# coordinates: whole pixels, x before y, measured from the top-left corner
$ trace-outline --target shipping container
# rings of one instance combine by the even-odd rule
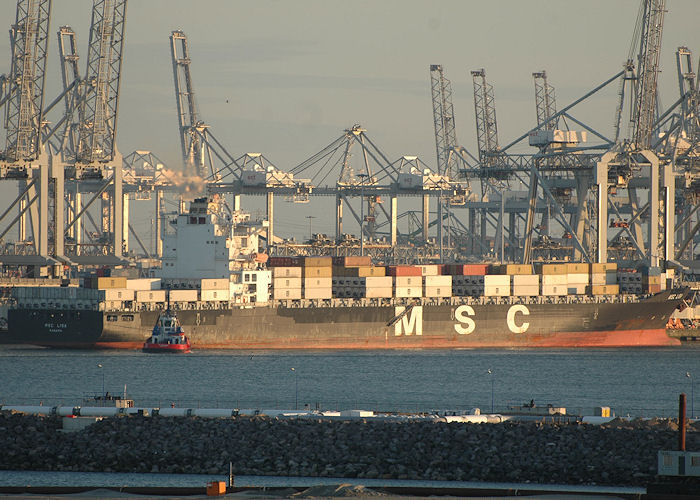
[[[166,290],[136,290],[136,301],[141,302],[166,302]]]
[[[334,275],[354,277],[384,276],[386,276],[386,271],[385,267],[379,266],[365,266],[361,267],[351,267],[347,268],[337,267],[333,270]]]
[[[586,263],[569,263],[565,264],[568,274],[590,274],[590,264]]]
[[[438,298],[441,297],[450,297],[452,292],[451,286],[425,286],[423,290],[423,296],[426,297]]]
[[[533,273],[532,265],[526,264],[492,264],[489,270],[489,274],[493,274],[524,275],[528,275]]]
[[[611,285],[617,283],[617,271],[608,271],[603,273],[591,273],[591,285]]]
[[[200,284],[201,290],[221,290],[225,289],[228,290],[229,286],[229,279],[219,278],[214,279],[201,279]]]
[[[230,288],[216,290],[212,289],[202,289],[200,292],[200,300],[205,302],[216,301],[229,301],[230,297]]]
[[[421,276],[421,268],[416,266],[407,266],[404,265],[400,266],[386,266],[386,274],[392,276],[400,277],[417,276]]]
[[[594,284],[589,287],[591,295],[618,295],[620,291],[619,285],[615,284],[598,285]]]
[[[408,276],[402,275],[393,277],[393,283],[396,288],[403,287],[414,287],[421,288],[422,286],[423,279],[420,275],[416,276]]]
[[[510,287],[511,283],[511,279],[510,275],[484,275],[483,278],[483,283],[485,287],[495,286],[502,287]]]
[[[483,275],[488,274],[489,264],[449,264],[449,274],[454,275]]]
[[[169,290],[169,300],[172,302],[196,302],[198,299],[198,290],[184,289],[182,290]]]
[[[654,285],[660,285],[662,282],[662,277],[659,275],[643,275],[642,278],[642,282],[643,284]],[[665,281],[665,276],[664,279]]]
[[[127,288],[127,281],[128,281],[126,277],[96,277],[91,280],[93,285],[92,288],[102,289],[115,288]]]
[[[390,287],[368,287],[363,289],[364,297],[371,298],[391,298],[393,294],[393,289]]]
[[[544,275],[543,277],[543,281],[541,293],[542,296],[565,296],[568,292],[566,284],[544,284]]]
[[[297,267],[301,265],[300,261],[297,257],[281,256],[270,256],[267,262],[267,266],[270,268],[275,267]]]
[[[394,292],[395,297],[402,298],[417,298],[422,296],[422,285],[410,287],[399,286],[401,287],[395,287]]]
[[[424,287],[434,287],[451,288],[452,284],[452,276],[423,276],[423,283]]]
[[[543,286],[548,285],[561,285],[565,288],[568,282],[566,274],[543,274],[541,277],[541,282]]]
[[[295,278],[302,278],[302,267],[285,267],[279,266],[281,267],[276,267],[272,268],[272,274],[273,278],[280,278],[284,277]]]
[[[371,266],[371,256],[345,256],[343,257],[333,257],[332,262],[334,266],[343,267],[367,267]]]
[[[567,276],[567,283],[577,285],[582,284],[586,285],[590,283],[590,275],[587,273],[568,273]]]
[[[592,263],[591,266],[591,273],[593,274],[611,272],[617,272],[618,267],[616,263]]]
[[[133,301],[135,291],[132,289],[105,289],[105,300],[110,301]]]
[[[328,299],[332,298],[332,289],[330,286],[323,288],[304,288],[302,294],[305,299]]]
[[[303,284],[303,288],[307,289],[312,288],[332,288],[332,278],[328,277],[323,278],[304,278],[302,284]]]
[[[573,284],[569,283],[568,285],[567,283],[567,294],[570,295],[583,295],[587,293],[587,290],[589,286],[588,284]]]
[[[535,286],[539,288],[540,280],[540,276],[535,274],[529,274],[531,275],[523,274],[518,275],[512,275],[512,283],[513,287],[520,286]]]
[[[301,288],[302,284],[302,278],[298,277],[292,277],[290,278],[273,278],[272,285],[273,289],[282,288]]]
[[[161,289],[161,278],[142,278],[140,279],[128,279],[126,288],[133,290],[156,290]]]
[[[360,285],[368,288],[372,287],[377,288],[392,288],[393,284],[393,278],[390,276],[372,276],[370,277],[365,277],[360,279]]]
[[[538,296],[540,292],[540,287],[539,283],[535,284],[525,284],[513,285],[512,290],[512,295],[516,297],[523,296]]]
[[[567,268],[565,264],[536,264],[535,266],[538,274],[545,275],[554,275],[567,274]]]
[[[422,276],[436,276],[441,274],[440,271],[440,266],[436,264],[432,264],[430,265],[420,265],[421,271]]]
[[[332,257],[323,257],[315,256],[313,257],[303,257],[302,260],[303,267],[309,268],[310,267],[327,267],[329,268],[333,266]]]
[[[296,300],[301,299],[301,288],[297,288],[287,289],[282,288],[278,289],[276,288],[272,291],[273,299],[278,300],[286,300],[284,299],[292,300]]]
[[[500,284],[485,284],[483,290],[483,296],[488,297],[493,297],[500,296],[504,297],[506,296],[510,296],[511,291],[510,282],[510,277],[506,285]]]
[[[318,266],[313,267],[306,267],[302,268],[302,274],[304,278],[320,278],[318,277],[332,278],[333,273],[332,270],[333,268],[330,266],[324,267]]]

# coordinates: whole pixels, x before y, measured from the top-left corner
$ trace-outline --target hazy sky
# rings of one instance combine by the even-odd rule
[[[290,169],[341,135],[343,129],[359,122],[391,160],[405,154],[418,154],[430,167],[436,164],[428,65],[440,63],[453,84],[458,142],[475,151],[474,114],[470,70],[484,68],[495,91],[501,145],[530,128],[535,121],[532,72],[545,69],[556,92],[559,109],[619,71],[628,54],[640,0],[534,0],[468,1],[364,0],[346,1],[198,0],[130,0],[128,9],[117,147],[125,155],[136,149],[151,150],[172,167],[179,167],[179,144],[168,37],[172,30],[181,29],[189,36],[195,92],[202,117],[235,157],[247,151],[261,151],[281,169]],[[664,106],[677,100],[675,50],[684,44],[700,56],[700,0],[668,0],[663,42],[661,89]],[[84,69],[92,2],[85,0],[54,0],[51,33],[66,24],[77,31],[81,64]],[[617,84],[573,114],[610,134],[615,111]],[[46,100],[55,97],[61,84],[55,36],[51,39]],[[15,17],[15,1],[0,2],[0,25],[8,29]],[[0,40],[0,74],[9,72],[9,39],[3,36]],[[308,221],[289,218],[277,207],[278,223],[300,231]],[[326,212],[327,200],[309,203],[303,210],[309,213]],[[333,233],[332,221],[320,217],[314,231]]]

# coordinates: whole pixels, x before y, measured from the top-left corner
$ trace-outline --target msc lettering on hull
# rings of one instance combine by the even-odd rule
[[[461,305],[456,308],[454,312],[454,317],[457,322],[454,326],[455,331],[461,335],[468,335],[474,332],[477,327],[474,308],[468,305]],[[521,315],[526,316],[530,315],[529,309],[524,304],[516,304],[509,308],[505,319],[506,325],[511,332],[516,333],[525,333],[528,329],[531,323],[522,321]]]
[[[422,335],[423,329],[423,306],[414,306],[395,323],[395,336],[409,336],[414,334],[418,336]],[[405,311],[405,306],[395,306],[395,316],[399,315]]]

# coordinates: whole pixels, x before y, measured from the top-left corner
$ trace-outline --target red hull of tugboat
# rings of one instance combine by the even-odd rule
[[[148,353],[187,353],[191,352],[190,344],[167,344],[147,343],[143,345],[142,351]]]

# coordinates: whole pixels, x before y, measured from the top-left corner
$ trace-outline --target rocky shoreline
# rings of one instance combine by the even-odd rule
[[[528,423],[477,424],[413,421],[286,419],[240,417],[225,419],[147,417],[137,416],[104,419],[78,432],[60,432],[62,419],[0,412],[0,470],[26,470],[227,474],[231,461],[235,475],[261,475],[514,482],[632,486],[645,485],[655,478],[658,450],[675,450],[678,440],[677,423],[672,420],[616,420],[601,426],[572,423]],[[700,423],[688,426],[687,450],[700,450]]]

